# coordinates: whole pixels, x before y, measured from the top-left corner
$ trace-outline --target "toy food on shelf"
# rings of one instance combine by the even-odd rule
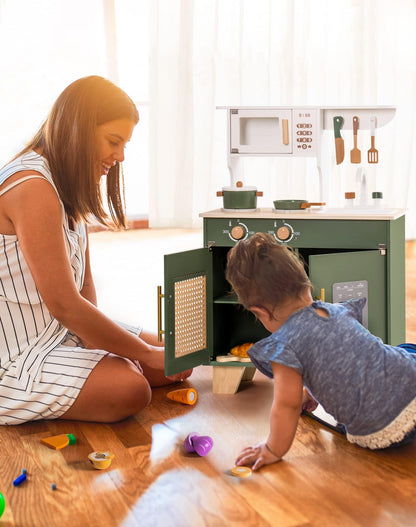
[[[248,349],[254,344],[252,343],[246,343],[233,347],[227,355],[220,355],[215,358],[219,362],[232,362],[236,361],[241,362],[251,362],[251,360],[247,353]]]
[[[254,344],[252,343],[245,343],[240,345],[233,347],[230,351],[231,354],[238,357],[248,358],[247,350]]]

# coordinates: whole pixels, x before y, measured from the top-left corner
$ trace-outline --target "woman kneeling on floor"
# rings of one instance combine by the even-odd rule
[[[164,376],[164,349],[155,336],[139,329],[115,323],[97,309],[95,290],[90,265],[86,225],[92,218],[107,226],[111,222],[104,210],[100,187],[102,176],[106,177],[106,196],[112,220],[117,228],[126,228],[122,197],[120,165],[124,159],[124,149],[139,119],[137,108],[126,93],[109,81],[96,75],[77,80],[67,87],[58,98],[44,124],[26,147],[0,171],[0,424],[19,424],[30,420],[59,418],[105,422],[118,421],[142,410],[151,400],[151,387],[186,379],[190,375],[189,371],[170,377]]]

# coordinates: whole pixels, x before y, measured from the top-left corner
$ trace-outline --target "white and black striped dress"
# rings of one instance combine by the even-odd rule
[[[78,338],[71,334],[50,314],[37,289],[20,247],[17,236],[0,234],[0,424],[12,425],[39,419],[53,419],[61,416],[71,407],[88,376],[96,365],[107,353],[101,350],[85,350]],[[81,223],[71,230],[62,204],[62,218],[67,250],[73,272],[75,283],[80,291],[84,280],[86,239],[85,225]],[[0,170],[0,184],[4,183],[9,177],[19,171],[30,170],[38,172],[54,186],[47,161],[35,152],[28,152]],[[15,183],[3,188],[0,195],[5,193],[17,184],[24,184],[25,177]],[[33,175],[27,178],[41,177]]]

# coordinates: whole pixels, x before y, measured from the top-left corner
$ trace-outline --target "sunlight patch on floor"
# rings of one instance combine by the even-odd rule
[[[203,236],[201,230],[191,229],[139,229],[125,232],[116,232],[106,231],[89,234],[92,272],[97,292],[98,306],[106,315],[115,320],[136,326],[140,326],[149,331],[157,332],[157,285],[164,286],[164,255],[203,247]]]
[[[164,424],[155,424],[152,428],[152,444],[149,458],[152,463],[156,464],[161,462],[172,454],[175,450],[178,444],[181,443],[180,437],[180,433],[176,431],[172,428]]]
[[[209,525],[224,525],[221,521],[222,500],[228,502],[226,494],[220,495],[217,483],[217,478],[208,477],[198,470],[185,468],[172,470],[162,473],[138,500],[132,508],[130,513],[120,527],[129,527],[139,520],[140,527],[154,527],[176,525],[198,527]],[[213,509],[205,508],[205,504],[216,503],[218,508]]]

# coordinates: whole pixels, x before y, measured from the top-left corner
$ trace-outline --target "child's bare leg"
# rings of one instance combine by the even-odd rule
[[[151,390],[147,380],[130,360],[110,354],[102,359],[90,374],[73,405],[60,419],[102,422],[114,422],[119,421],[139,412],[149,404],[151,399]]]

